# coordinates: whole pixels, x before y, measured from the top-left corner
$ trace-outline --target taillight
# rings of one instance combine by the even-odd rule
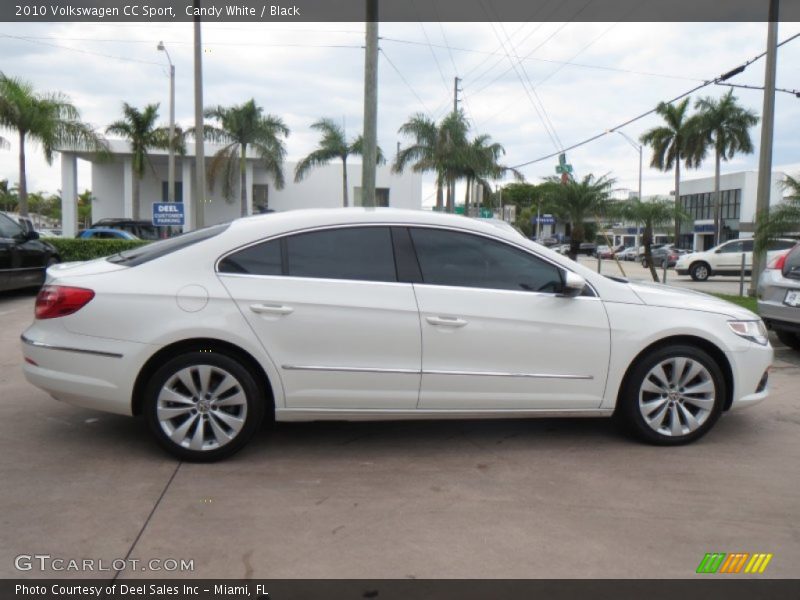
[[[35,319],[46,319],[66,316],[75,313],[88,303],[95,295],[94,291],[82,288],[64,286],[46,285],[40,291],[36,298]]]
[[[770,261],[766,268],[772,270],[782,270],[785,264],[786,259],[790,251],[788,251],[776,257]]]

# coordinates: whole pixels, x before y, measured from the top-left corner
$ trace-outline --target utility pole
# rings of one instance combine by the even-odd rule
[[[779,10],[779,0],[770,0],[764,92],[758,178],[756,208],[754,223],[769,210],[772,178],[772,160],[776,74],[777,44]],[[750,286],[747,294],[752,297],[756,295],[758,280],[766,265],[766,252],[754,252]]]
[[[456,113],[458,112],[459,97],[458,96],[460,90],[458,85],[461,80],[458,76],[454,77],[453,98],[453,112]],[[456,199],[455,194],[455,181],[450,181],[448,184],[448,194],[451,199],[451,210],[455,210]]]
[[[169,53],[162,40],[158,44],[157,49],[164,52],[167,58],[169,64],[170,84],[170,92],[169,96],[170,100],[169,111],[169,141],[168,150],[169,154],[168,161],[168,188],[167,201],[171,203],[175,201],[175,150],[174,146],[175,128],[175,67],[171,60]]]
[[[375,196],[377,153],[377,105],[378,83],[377,75],[378,63],[378,0],[366,0],[366,36],[365,59],[364,96],[364,114],[362,184],[362,205],[366,207],[375,207]]]
[[[203,102],[202,57],[201,24],[200,17],[195,15],[194,20],[194,86],[195,118],[195,184],[193,208],[193,217],[192,229],[198,229],[204,227],[205,189],[206,189],[205,176],[204,137]],[[200,9],[200,0],[194,0],[194,8]],[[194,14],[199,14],[198,9]]]

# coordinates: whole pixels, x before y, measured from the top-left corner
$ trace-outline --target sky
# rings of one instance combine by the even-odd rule
[[[505,147],[504,163],[513,166],[550,154],[614,127],[755,57],[766,49],[766,23],[424,23],[380,23],[378,141],[387,156],[394,156],[397,143],[407,143],[397,130],[412,114],[420,112],[439,120],[453,105],[453,77],[461,77],[459,99],[475,135],[486,133]],[[318,138],[309,125],[325,116],[341,121],[352,138],[362,130],[364,28],[363,23],[203,24],[204,105],[236,105],[253,98],[269,113],[282,117],[292,132],[287,141],[288,160],[298,160],[314,149]],[[0,72],[29,80],[37,90],[65,92],[81,112],[82,118],[100,130],[121,116],[122,101],[139,107],[159,102],[162,123],[167,124],[169,99],[166,55],[155,48],[162,39],[176,67],[176,121],[185,127],[193,125],[192,24],[0,23]],[[612,133],[566,154],[576,176],[611,174],[622,188],[634,190],[638,187],[638,152],[621,136]],[[773,165],[800,165],[800,99],[791,94],[777,93]],[[48,166],[36,145],[28,145],[28,190],[54,192],[60,187],[60,162]],[[777,87],[800,90],[800,37],[779,49]],[[668,194],[673,187],[673,175],[649,168],[650,153],[645,147],[643,195]],[[11,149],[0,149],[0,179],[18,180],[16,136],[7,130],[0,133],[11,142]],[[750,130],[757,152],[738,156],[722,167],[724,172],[756,169],[761,127]],[[760,59],[730,81],[739,84],[763,86],[765,60]],[[527,180],[534,183],[555,173],[556,157],[521,168]],[[761,90],[734,89],[743,106],[762,113]],[[654,114],[621,129],[634,140],[661,120]],[[79,188],[91,188],[90,165],[79,161]],[[800,23],[781,23],[779,41],[800,32]],[[423,179],[423,205],[434,202],[433,178]],[[730,89],[712,84],[693,95],[718,97]],[[713,175],[713,157],[686,178]]]

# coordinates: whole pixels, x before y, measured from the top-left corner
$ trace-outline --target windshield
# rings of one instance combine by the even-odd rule
[[[220,234],[229,227],[229,223],[208,227],[180,235],[161,241],[152,243],[110,256],[107,260],[113,263],[128,266],[135,266],[169,254],[176,251]]]

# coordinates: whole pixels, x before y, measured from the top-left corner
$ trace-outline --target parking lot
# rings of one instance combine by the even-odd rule
[[[13,560],[20,554],[46,554],[67,559],[160,559],[193,560],[192,577],[325,578],[662,578],[690,578],[706,552],[767,552],[775,555],[763,577],[796,577],[800,556],[800,356],[777,343],[770,400],[752,409],[725,415],[708,436],[694,445],[669,449],[642,445],[621,436],[610,420],[565,420],[282,424],[267,429],[234,459],[211,465],[178,463],[157,448],[141,420],[97,413],[56,402],[23,380],[18,338],[32,318],[32,293],[0,294],[0,488],[4,542],[0,548],[0,577],[113,577],[114,573],[16,571]],[[171,573],[127,569],[121,578],[175,576]],[[738,288],[738,282],[726,277],[708,283]]]

